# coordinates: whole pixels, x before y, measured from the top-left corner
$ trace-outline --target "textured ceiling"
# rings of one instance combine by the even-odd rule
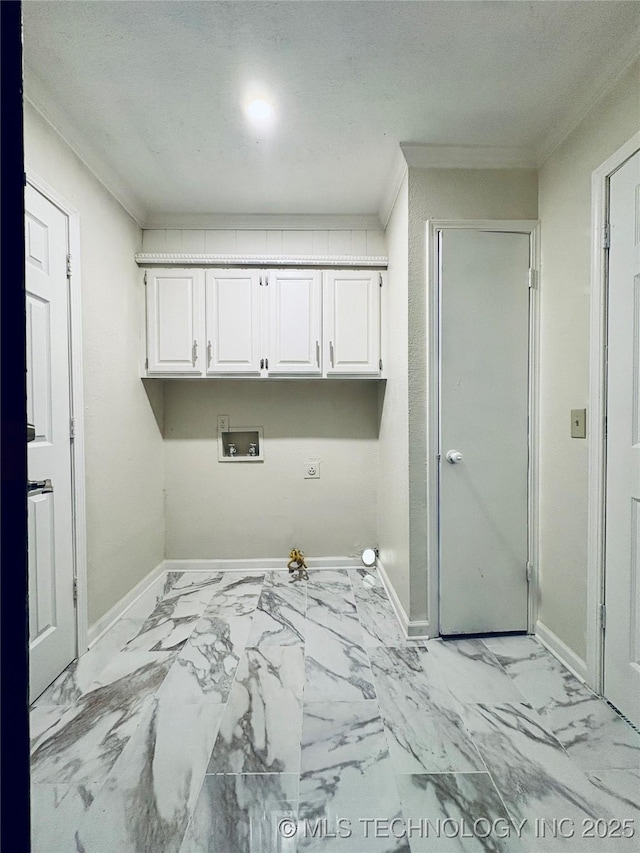
[[[23,3],[26,92],[98,173],[142,219],[189,213],[375,214],[379,210],[401,141],[442,146],[513,146],[538,150],[586,89],[593,87],[611,62],[639,34],[639,2],[437,2],[372,1],[196,2],[27,0]],[[268,95],[276,106],[276,121],[267,132],[250,128],[240,104],[251,91]]]

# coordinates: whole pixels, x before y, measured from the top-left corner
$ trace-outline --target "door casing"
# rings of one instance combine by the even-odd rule
[[[604,236],[605,225],[608,220],[608,189],[610,175],[640,148],[640,132],[633,136],[592,173],[591,193],[592,237],[590,328],[589,406],[587,423],[589,472],[588,477],[587,582],[587,638],[586,682],[593,690],[602,695],[604,684],[604,634],[601,613],[605,602],[604,591],[605,567],[605,533],[606,445],[605,422],[607,409],[606,360],[605,346],[607,338],[608,316],[607,265]]]
[[[26,182],[44,196],[65,215],[67,222],[68,255],[70,260],[69,291],[69,314],[70,416],[73,420],[74,438],[71,447],[71,466],[74,572],[77,584],[76,629],[77,655],[84,653],[88,646],[88,620],[85,473],[84,446],[84,417],[82,355],[81,274],[80,257],[80,225],[79,212],[72,206],[54,189],[29,168],[25,167]]]
[[[439,518],[440,387],[440,310],[438,233],[445,229],[472,229],[482,231],[522,233],[529,235],[531,271],[529,333],[529,462],[528,485],[528,548],[530,568],[528,596],[528,632],[533,633],[537,618],[538,584],[538,477],[539,362],[539,222],[534,220],[426,220],[427,278],[427,349],[426,358],[427,442],[426,476],[428,588],[428,616],[431,636],[438,636],[440,632],[439,603],[439,571],[440,565]]]

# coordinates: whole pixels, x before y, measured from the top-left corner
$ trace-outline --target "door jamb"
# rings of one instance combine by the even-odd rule
[[[440,299],[439,232],[444,229],[468,229],[529,234],[530,243],[530,267],[533,271],[530,290],[529,335],[529,436],[528,515],[528,559],[531,566],[528,594],[528,633],[534,633],[538,608],[538,565],[539,533],[538,510],[539,478],[539,357],[540,222],[536,220],[426,220],[427,282],[427,351],[426,355],[427,447],[427,501],[428,618],[430,626],[434,626],[431,636],[439,636],[439,499],[440,407]]]
[[[591,189],[591,216],[592,226],[591,249],[589,404],[587,421],[588,449],[588,520],[587,543],[587,575],[586,678],[589,686],[602,696],[604,685],[604,640],[601,617],[601,607],[605,602],[605,492],[606,450],[605,421],[607,407],[606,364],[607,318],[608,304],[607,257],[604,241],[604,229],[608,219],[608,188],[610,176],[640,148],[640,131],[632,137],[592,172]]]
[[[76,650],[78,657],[87,650],[88,642],[87,546],[86,531],[86,499],[84,437],[84,406],[83,383],[81,291],[80,238],[80,223],[79,212],[54,189],[31,169],[25,166],[26,182],[39,192],[63,213],[67,220],[67,250],[70,257],[69,293],[70,395],[70,415],[74,424],[74,439],[71,444],[72,504],[74,566],[74,575],[77,584],[76,621]]]

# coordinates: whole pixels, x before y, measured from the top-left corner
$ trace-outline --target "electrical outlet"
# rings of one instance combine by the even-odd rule
[[[220,433],[229,431],[229,416],[225,415],[219,415],[217,418],[217,424],[218,432]]]
[[[320,464],[319,460],[307,460],[304,465],[304,479],[320,479]]]

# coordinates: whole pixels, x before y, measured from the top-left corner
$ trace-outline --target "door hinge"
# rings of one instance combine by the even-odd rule
[[[606,604],[602,603],[598,605],[599,609],[599,619],[602,631],[604,632],[606,629]]]
[[[147,283],[147,271],[145,271],[144,274],[144,284],[146,287]]]
[[[78,582],[76,577],[74,577],[73,580],[73,597],[74,605],[77,604],[78,596]]]
[[[610,223],[608,222],[604,224],[603,235],[603,249],[610,249]]]
[[[531,267],[528,272],[528,285],[529,289],[534,289],[537,285],[537,271]]]
[[[76,436],[75,425],[75,419],[74,417],[70,417],[69,432],[70,436],[70,440],[74,440]]]
[[[606,439],[608,435],[608,419],[607,415],[605,415],[604,420],[604,438]]]
[[[526,579],[527,583],[530,583],[532,579],[533,573],[533,567],[531,562],[527,560],[526,565]]]
[[[23,172],[23,183],[26,188],[27,185],[27,176],[26,172]]]
[[[383,280],[382,273],[379,273],[379,286],[382,287],[383,285]]]
[[[145,360],[145,369],[148,370],[149,366],[149,361],[148,356]]]
[[[382,371],[383,367],[383,363],[381,358],[379,361],[379,370]]]
[[[66,259],[66,274],[67,278],[71,278],[72,272],[71,254],[67,254]]]

